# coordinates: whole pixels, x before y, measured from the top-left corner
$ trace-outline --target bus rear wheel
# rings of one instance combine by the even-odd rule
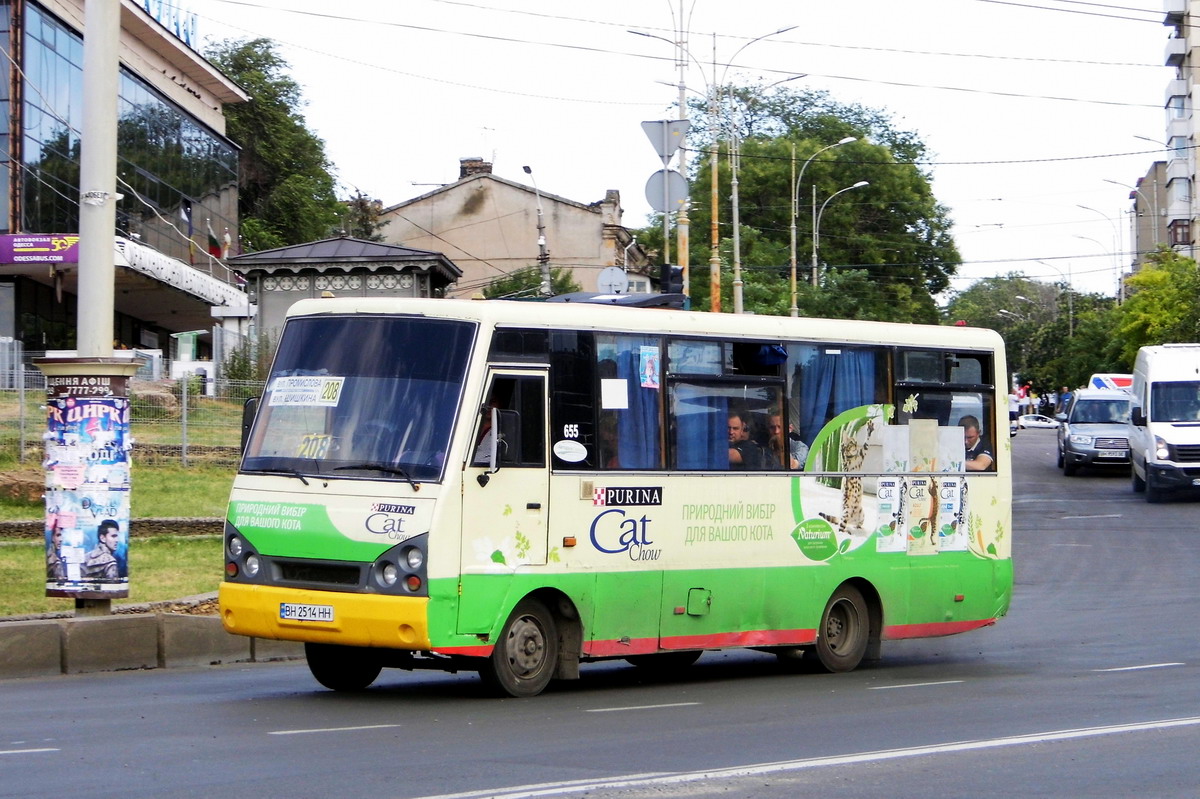
[[[869,614],[866,603],[860,591],[851,585],[843,585],[837,589],[828,602],[822,616],[816,642],[812,650],[821,667],[829,672],[850,672],[859,665],[866,653],[870,632]]]
[[[556,672],[559,650],[558,635],[554,619],[543,603],[534,599],[526,599],[519,603],[505,624],[491,655],[480,671],[481,677],[489,688],[498,693],[519,698],[536,696],[546,688]]]
[[[305,642],[305,654],[309,669],[315,679],[323,686],[332,690],[346,692],[361,691],[371,685],[381,672],[382,666],[380,659],[371,651],[364,648]]]

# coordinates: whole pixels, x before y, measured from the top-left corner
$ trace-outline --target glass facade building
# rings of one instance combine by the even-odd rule
[[[0,43],[9,80],[0,81],[0,106],[6,123],[0,131],[0,173],[9,189],[0,196],[0,234],[71,233],[78,231],[80,148],[83,108],[83,40],[81,34],[42,5],[28,0],[0,0]],[[220,242],[237,241],[238,148],[129,68],[123,59],[119,78],[117,191],[119,198],[114,234],[138,242],[174,259],[205,269],[210,230]],[[42,282],[0,275],[0,294],[7,294],[15,318],[0,321],[0,333],[24,340],[27,349],[72,349],[75,303]],[[120,343],[135,347],[145,342],[137,319],[123,318],[118,307],[116,326]],[[123,28],[122,41],[131,35]]]

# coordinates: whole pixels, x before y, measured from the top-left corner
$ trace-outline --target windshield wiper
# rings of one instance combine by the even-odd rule
[[[350,470],[373,470],[401,477],[406,480],[415,492],[420,490],[419,485],[406,470],[401,467],[377,462],[364,462],[364,463],[344,465],[335,467],[333,471]]]
[[[297,470],[293,469],[281,469],[280,473],[298,478],[306,487],[309,483],[304,474]]]

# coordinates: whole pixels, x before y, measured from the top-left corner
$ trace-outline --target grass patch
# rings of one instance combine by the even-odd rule
[[[114,600],[114,604],[128,604],[171,600],[216,591],[223,577],[222,541],[218,536],[160,537],[141,539],[133,538],[129,548],[130,594],[128,598]],[[0,617],[19,615],[74,611],[74,599],[45,596],[45,548],[41,541],[19,541],[0,545]]]
[[[236,467],[226,466],[198,466],[186,467],[175,465],[138,466],[135,459],[132,471],[130,497],[132,518],[224,518]],[[0,521],[25,521],[45,518],[44,501],[24,502],[16,500],[6,500],[0,507]]]

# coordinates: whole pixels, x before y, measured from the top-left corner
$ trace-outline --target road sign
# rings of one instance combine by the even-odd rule
[[[662,120],[660,121],[643,121],[641,125],[648,138],[665,165],[683,143],[684,137],[690,128],[690,120]]]
[[[664,169],[653,173],[646,184],[645,193],[646,198],[653,210],[663,213],[675,212],[687,201],[689,189],[686,179],[677,171]]]

